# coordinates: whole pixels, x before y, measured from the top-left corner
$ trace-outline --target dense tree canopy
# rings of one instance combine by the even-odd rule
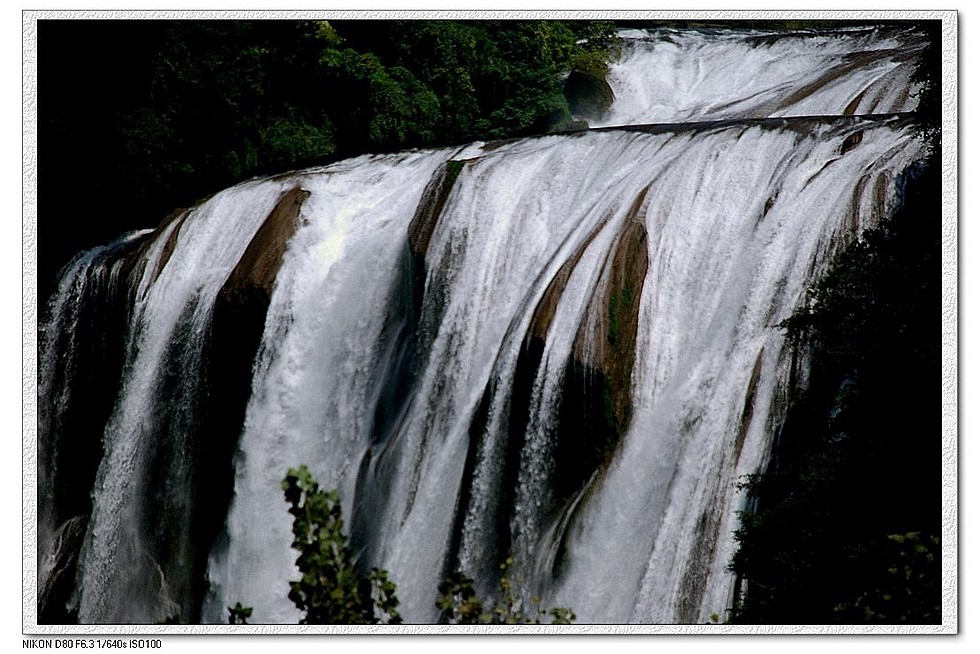
[[[940,597],[938,536],[941,532],[940,394],[934,387],[940,376],[940,297],[938,217],[938,168],[933,165],[914,169],[905,180],[905,207],[888,222],[843,252],[828,276],[815,287],[812,304],[786,323],[791,336],[813,353],[809,390],[798,396],[782,431],[769,470],[749,480],[749,490],[758,500],[757,510],[745,513],[738,537],[742,546],[732,566],[749,584],[737,617],[743,622],[938,622]],[[892,602],[865,616],[860,599],[881,589],[896,557],[924,554],[924,576],[902,580]],[[896,552],[895,535],[917,534],[913,549]],[[920,604],[914,611],[899,601],[907,591]]]

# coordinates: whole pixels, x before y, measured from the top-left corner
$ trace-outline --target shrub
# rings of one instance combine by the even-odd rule
[[[367,578],[356,571],[343,529],[342,510],[337,491],[322,491],[305,465],[288,471],[282,486],[294,520],[292,547],[300,553],[296,563],[302,576],[298,581],[290,582],[289,598],[305,615],[300,624],[401,624],[395,585],[384,570],[372,569]]]

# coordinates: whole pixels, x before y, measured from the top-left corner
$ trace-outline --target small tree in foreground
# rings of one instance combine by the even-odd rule
[[[247,619],[251,616],[253,611],[252,607],[245,607],[239,602],[233,607],[228,607],[229,612],[228,623],[234,625],[243,625],[248,624]]]
[[[542,617],[551,615],[553,624],[570,624],[576,617],[572,610],[567,608],[554,608],[547,610],[540,608],[538,598],[532,598],[533,609],[528,613],[522,612],[518,598],[514,592],[514,583],[509,573],[513,560],[509,558],[500,566],[502,573],[499,583],[500,599],[488,607],[477,597],[473,580],[461,572],[455,573],[440,584],[439,589],[441,596],[436,605],[442,610],[440,621],[451,624],[540,624]]]
[[[296,563],[302,575],[300,580],[290,582],[289,599],[306,614],[299,624],[401,624],[395,585],[385,570],[374,568],[366,578],[356,571],[346,537],[343,532],[342,510],[338,493],[321,489],[306,466],[289,470],[282,486],[293,517],[293,548],[300,553]],[[441,611],[440,622],[452,624],[540,624],[542,617],[550,615],[552,624],[571,624],[576,615],[568,608],[541,609],[537,598],[532,599],[533,610],[526,614],[522,611],[508,571],[513,562],[509,557],[501,566],[500,599],[487,607],[476,595],[473,580],[458,571],[439,585],[440,598],[435,604]],[[253,610],[238,603],[229,609],[229,624],[246,624]]]
[[[290,582],[289,598],[305,615],[300,624],[401,624],[401,618],[397,610],[396,588],[385,570],[375,569],[365,578],[354,569],[352,554],[343,531],[342,509],[337,491],[322,491],[305,465],[289,470],[282,486],[294,520],[292,547],[300,553],[296,563],[302,575],[301,580]]]

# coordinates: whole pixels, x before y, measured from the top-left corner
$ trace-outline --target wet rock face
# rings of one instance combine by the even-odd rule
[[[568,103],[571,114],[576,118],[595,121],[603,119],[615,99],[613,90],[605,80],[589,73],[578,71],[573,71],[566,80],[563,87],[563,93]]]
[[[227,434],[232,441],[240,430],[249,391],[251,365],[260,341],[275,279],[288,243],[298,226],[299,211],[309,192],[295,186],[283,195],[254,237],[219,292],[215,305],[212,323],[208,378],[213,381],[212,398],[214,403],[215,429]],[[226,462],[222,455],[217,455],[217,462]]]
[[[271,295],[272,287],[288,242],[297,228],[299,211],[309,192],[298,187],[294,187],[283,195],[269,216],[257,232],[220,292],[221,300],[228,301],[232,295],[253,291],[261,291],[267,295]]]
[[[601,282],[602,292],[596,295],[588,313],[602,317],[593,329],[585,322],[580,327],[573,350],[573,359],[568,370],[560,415],[563,438],[559,439],[556,459],[559,476],[555,484],[558,490],[570,494],[589,481],[594,473],[605,466],[609,456],[629,427],[633,412],[631,391],[641,293],[648,269],[647,234],[644,224],[635,218],[645,199],[645,190],[637,198],[624,225]]]
[[[220,291],[215,303],[210,340],[206,353],[209,394],[199,430],[202,437],[195,440],[196,484],[195,495],[198,499],[193,519],[193,538],[196,551],[207,552],[217,535],[230,501],[233,487],[233,454],[242,425],[250,389],[252,364],[261,339],[274,284],[288,243],[298,227],[300,208],[310,192],[297,187],[286,191],[255,235]],[[201,556],[191,576],[201,584],[190,593],[195,597],[190,616],[199,611],[205,588],[203,574],[207,556]]]
[[[594,323],[586,319],[580,326],[564,377],[562,399],[559,409],[555,463],[554,491],[558,498],[567,498],[580,490],[606,462],[610,453],[628,428],[632,415],[631,390],[641,292],[648,269],[647,234],[644,224],[636,218],[646,197],[645,191],[636,199],[599,283],[599,290],[586,314],[601,317]],[[537,306],[527,334],[512,396],[516,407],[522,398],[531,393],[531,382],[540,363],[556,305],[572,272],[595,233],[593,233],[560,269]],[[518,430],[523,429],[529,419],[526,410],[516,412]]]
[[[641,291],[648,270],[647,233],[644,224],[638,220],[630,220],[626,224],[608,270],[608,280],[603,297],[606,315],[604,342],[596,343],[593,347],[599,354],[598,365],[609,384],[609,400],[611,404],[612,416],[618,433],[625,432],[631,418],[631,375],[634,364]],[[643,200],[642,195],[634,207],[634,214]],[[587,335],[582,332],[579,337],[583,339]]]
[[[71,624],[77,622],[77,615],[69,608],[72,595],[79,554],[81,549],[88,521],[88,515],[80,515],[65,521],[58,530],[52,560],[48,561],[41,561],[41,565],[46,567],[47,574],[39,578],[38,599],[38,624]]]
[[[229,412],[234,419],[228,421],[231,431],[237,434],[243,418],[252,362],[260,341],[275,279],[288,243],[298,226],[299,211],[309,192],[295,186],[283,195],[254,237],[219,292],[214,311],[211,342],[211,379],[220,380],[212,390],[219,409]],[[244,380],[241,388],[236,388],[235,380]]]
[[[586,131],[590,129],[589,123],[585,120],[573,118],[567,110],[564,110],[554,113],[544,122],[542,132],[550,134]]]
[[[424,270],[424,263],[430,240],[456,179],[465,165],[465,161],[447,161],[432,178],[423,193],[423,197],[409,226],[408,233],[408,241],[412,256],[421,270]]]

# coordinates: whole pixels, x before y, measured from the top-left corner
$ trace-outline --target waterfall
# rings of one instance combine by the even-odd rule
[[[838,249],[894,210],[896,178],[924,153],[904,113],[915,103],[910,76],[921,41],[905,30],[845,30],[785,34],[699,30],[629,31],[608,79],[617,99],[592,131],[359,158],[237,185],[147,231],[80,255],[65,271],[42,326],[39,395],[39,577],[44,603],[61,602],[83,622],[225,621],[228,605],[249,604],[258,623],[296,623],[300,615],[285,595],[296,572],[289,519],[279,485],[289,467],[307,464],[324,488],[338,488],[358,565],[389,570],[406,622],[435,622],[438,581],[459,568],[474,577],[481,593],[493,593],[501,561],[510,556],[520,597],[572,608],[582,623],[700,623],[731,605],[734,581],[727,569],[743,498],[736,481],[764,466],[795,379],[807,373],[776,325],[792,313]]]
[[[917,100],[907,87],[910,69],[925,43],[910,30],[858,28],[783,33],[721,30],[664,30],[624,32],[622,56],[609,73],[608,79],[617,102],[596,126],[744,118],[820,115],[847,115],[914,111]]]

